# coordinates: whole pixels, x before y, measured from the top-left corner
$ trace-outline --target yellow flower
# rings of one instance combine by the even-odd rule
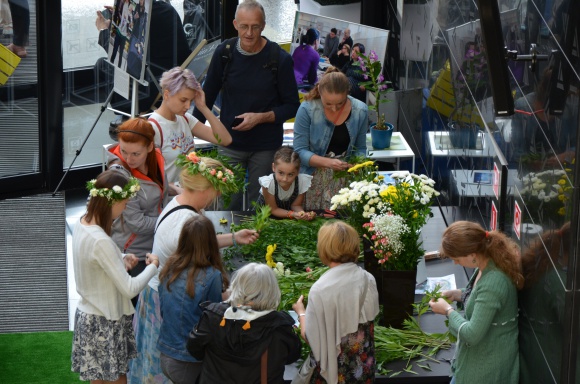
[[[348,172],[351,173],[356,171],[361,168],[375,164],[374,163],[374,161],[366,161],[368,162],[361,163],[354,166],[348,169]]]
[[[562,207],[558,210],[558,214],[561,216],[565,216],[566,212],[565,208],[563,207]]]
[[[267,252],[265,257],[266,259],[267,265],[272,268],[276,266],[276,264],[273,259],[272,255],[276,249],[277,245],[276,244],[272,244],[267,246]]]

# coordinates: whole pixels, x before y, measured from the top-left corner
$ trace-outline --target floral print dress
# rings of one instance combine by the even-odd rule
[[[374,354],[374,322],[368,322],[363,324],[359,324],[358,330],[345,336],[341,340],[341,351],[338,357],[338,384],[365,383],[374,383],[375,379],[376,366],[376,362]],[[323,384],[327,381],[320,375],[320,366],[318,365],[315,369],[309,384]]]

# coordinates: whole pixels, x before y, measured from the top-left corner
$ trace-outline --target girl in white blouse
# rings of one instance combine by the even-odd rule
[[[75,321],[72,354],[72,371],[79,373],[82,381],[125,383],[129,360],[136,356],[135,338],[132,326],[132,315],[135,311],[130,299],[140,292],[157,272],[159,263],[157,255],[147,254],[146,267],[142,273],[132,278],[126,271],[137,263],[137,258],[133,255],[123,255],[110,236],[113,220],[121,215],[129,199],[135,196],[141,187],[136,179],[116,170],[108,170],[86,184],[90,195],[86,213],[78,222],[73,233],[73,263],[77,290],[81,298],[75,316]]]
[[[290,146],[283,146],[275,153],[272,165],[273,173],[267,176],[260,177],[259,182],[261,186],[261,195],[257,204],[267,204],[271,209],[271,214],[276,217],[293,219],[310,220],[314,219],[316,215],[315,212],[305,212],[303,208],[304,198],[306,191],[310,188],[312,176],[299,173],[300,167],[300,157]]]

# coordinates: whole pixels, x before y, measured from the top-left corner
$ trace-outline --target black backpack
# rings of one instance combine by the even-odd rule
[[[232,60],[232,49],[237,43],[238,37],[234,37],[227,40],[221,54],[222,64],[224,68],[222,76],[222,88],[225,87],[226,82],[230,64]],[[270,59],[268,63],[264,65],[264,68],[270,68],[274,79],[274,86],[277,87],[278,79],[277,77],[280,51],[280,48],[278,44],[269,40],[269,44],[272,44],[270,51]]]

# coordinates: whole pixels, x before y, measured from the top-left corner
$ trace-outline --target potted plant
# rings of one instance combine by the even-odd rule
[[[374,112],[377,122],[370,127],[373,149],[379,149],[389,148],[390,144],[390,140],[394,128],[392,124],[386,123],[384,114],[378,114],[380,104],[389,101],[384,95],[393,90],[387,86],[391,83],[385,80],[382,71],[382,65],[375,51],[371,50],[368,56],[364,54],[360,53],[356,64],[360,67],[360,71],[366,81],[359,83],[359,85],[364,87],[373,97],[376,100],[368,106],[369,110]]]
[[[371,143],[373,148],[381,150],[382,149],[389,148],[390,146],[392,135],[394,128],[392,124],[385,121],[385,114],[380,114],[377,118],[377,122],[370,125],[371,135]]]

